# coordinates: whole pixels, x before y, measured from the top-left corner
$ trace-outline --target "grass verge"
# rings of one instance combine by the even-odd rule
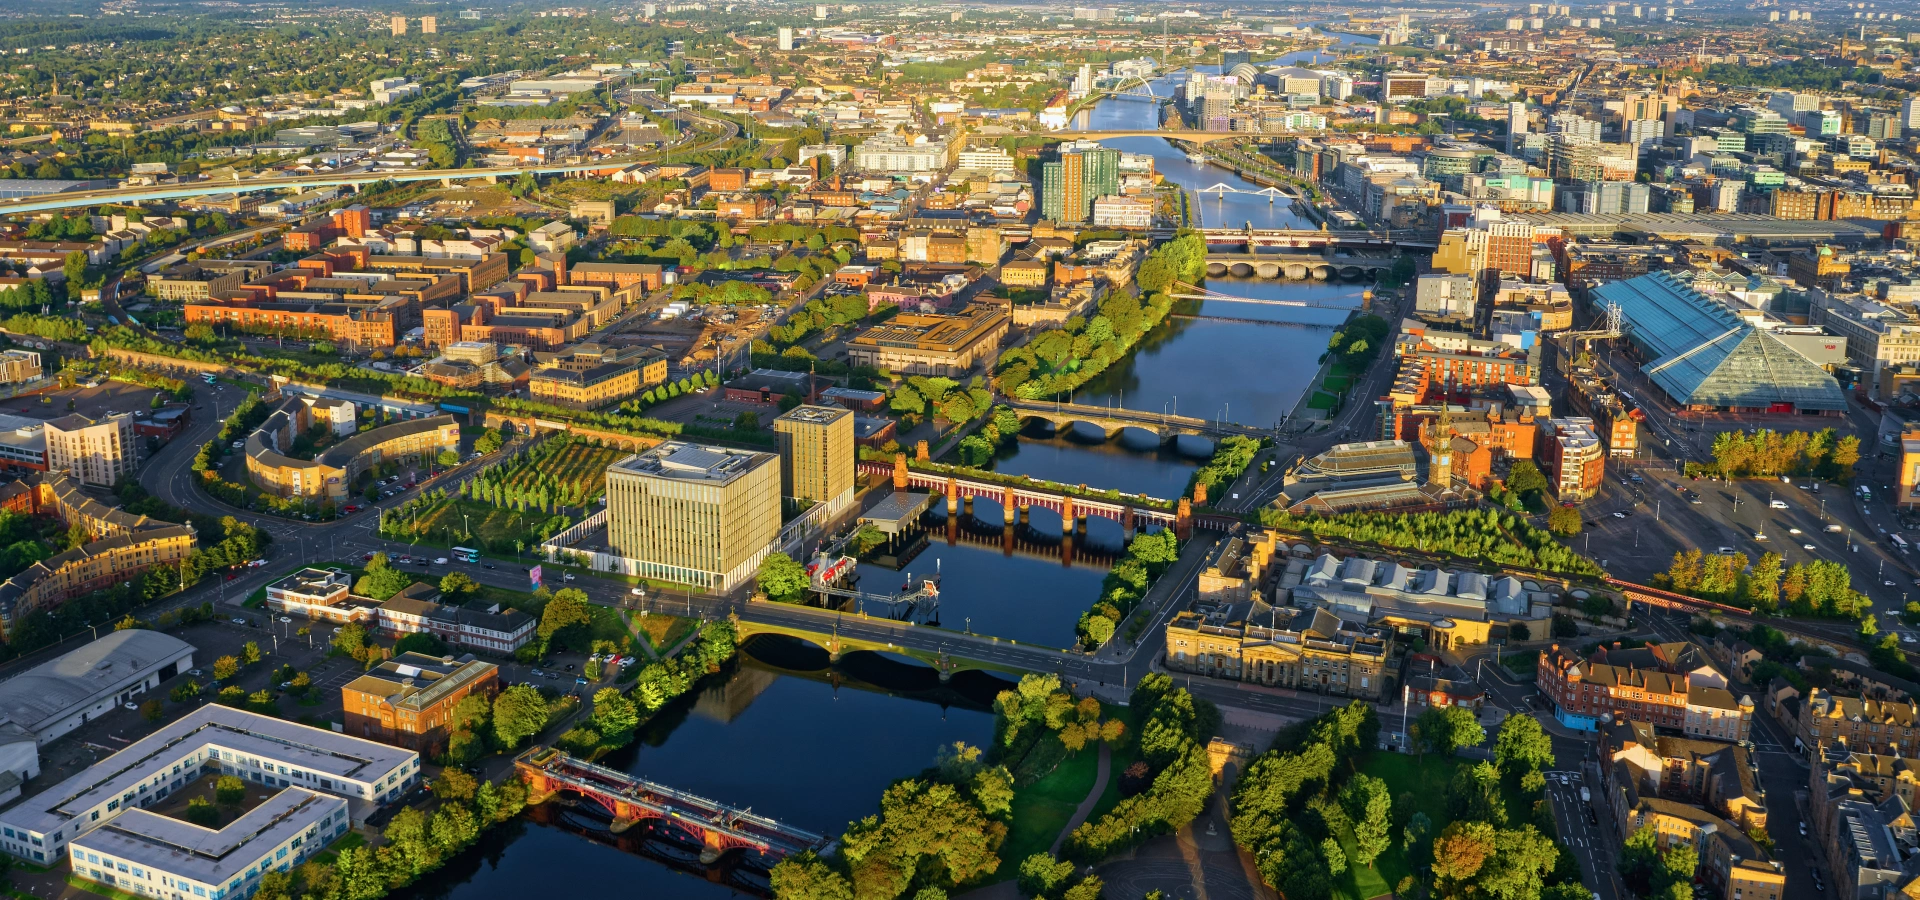
[[[1065,758],[1051,773],[1025,788],[1017,789],[1011,805],[1012,823],[1006,840],[999,851],[1002,862],[996,877],[1000,881],[1016,876],[1019,863],[1032,854],[1047,852],[1092,788],[1097,775],[1098,755],[1096,748],[1088,747],[1076,755]]]

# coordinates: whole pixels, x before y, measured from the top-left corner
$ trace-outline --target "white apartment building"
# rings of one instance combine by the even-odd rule
[[[133,440],[133,415],[121,413],[97,421],[74,413],[46,422],[45,431],[48,471],[69,476],[83,484],[111,487],[138,467]]]
[[[370,81],[370,97],[377,104],[387,104],[421,94],[421,86],[405,77],[391,77]]]
[[[1015,160],[1006,150],[996,147],[971,147],[960,152],[958,168],[962,170],[992,172],[1015,171]]]
[[[180,900],[215,900],[250,893],[260,874],[314,852],[416,783],[421,773],[416,752],[210,703],[0,814],[0,849],[34,863],[53,864],[72,853],[74,871],[136,894]],[[206,774],[231,774],[280,792],[215,833],[146,809]]]

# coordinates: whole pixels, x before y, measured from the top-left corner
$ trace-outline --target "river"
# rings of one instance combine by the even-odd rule
[[[605,761],[616,768],[832,835],[876,809],[883,788],[932,764],[938,748],[957,740],[981,745],[992,738],[991,697],[1004,683],[979,673],[962,673],[940,687],[929,668],[853,653],[828,672],[824,651],[760,637],[743,648],[743,661],[650,723],[638,743]],[[1275,306],[1226,300],[1186,301],[1132,353],[1076,393],[1079,403],[1108,403],[1265,425],[1287,416],[1307,385],[1331,332],[1359,300],[1360,285],[1212,278],[1211,291],[1256,300],[1303,300],[1332,308]],[[885,589],[893,579],[938,573],[942,576],[941,627],[1064,647],[1122,542],[1117,523],[1091,518],[1087,533],[1063,548],[1058,515],[1034,509],[1026,525],[1006,530],[1000,507],[984,500],[949,528],[943,505],[925,518],[924,543],[894,572],[872,565],[861,568],[867,589]],[[504,900],[592,886],[655,897],[720,900],[755,882],[723,870],[663,864],[651,846],[611,836],[589,815],[551,804],[487,835],[478,846],[402,894],[402,900]],[[1162,446],[1138,433],[1107,442],[1097,436],[1055,435],[1032,428],[994,463],[1000,471],[1166,497],[1179,495],[1211,445],[1192,439]],[[1123,149],[1151,154],[1167,180],[1193,190],[1217,184],[1244,190],[1258,189],[1225,170],[1191,163],[1163,139],[1139,138],[1113,142]],[[1229,193],[1200,205],[1205,223],[1297,228],[1305,222],[1285,204]],[[1156,127],[1154,106],[1136,101],[1106,101],[1085,114],[1078,127],[1106,129]],[[1312,63],[1310,56],[1292,55],[1276,61]]]
[[[769,658],[771,663],[748,656],[649,723],[638,742],[602,762],[663,784],[740,806],[822,834],[837,836],[849,822],[877,812],[880,795],[891,782],[933,765],[938,748],[958,740],[979,746],[992,740],[991,696],[1009,684],[977,673],[955,675],[953,688],[940,688],[928,668],[898,665],[871,654],[850,654],[842,665],[889,684],[891,691],[819,674],[792,673],[826,664],[825,652],[789,641],[761,637],[745,648]],[[484,836],[479,845],[400,894],[401,900],[506,900],[596,889],[647,897],[719,900],[764,883],[764,875],[722,866],[675,865],[662,859],[666,848],[608,834],[601,819],[551,802]]]
[[[1271,427],[1290,416],[1315,374],[1331,334],[1360,303],[1367,285],[1212,277],[1206,284],[1210,292],[1251,300],[1306,302],[1314,307],[1281,306],[1219,299],[1181,301],[1173,314],[1130,354],[1075,392],[1074,402],[1180,414]],[[1105,443],[1095,434],[1050,435],[1030,429],[993,463],[997,471],[1170,497],[1184,488],[1197,461],[1211,452],[1206,441],[1189,439],[1177,448],[1159,448],[1130,434]],[[1233,192],[1192,195],[1204,225],[1267,228],[1314,228],[1309,220],[1293,211],[1291,203],[1253,194],[1261,188],[1222,168],[1192,162],[1164,138],[1113,139],[1108,146],[1151,155],[1163,179],[1193,192],[1221,184]],[[1158,128],[1158,106],[1136,100],[1108,99],[1081,113],[1072,124],[1075,130],[1130,130]],[[1261,65],[1309,65],[1331,61],[1333,55],[1320,51],[1298,51]],[[1156,95],[1165,96],[1177,91],[1176,77],[1161,77],[1152,84]],[[1372,38],[1335,34],[1347,45],[1371,44]]]

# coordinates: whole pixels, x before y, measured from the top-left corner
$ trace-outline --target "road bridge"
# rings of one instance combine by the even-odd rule
[[[825,850],[831,842],[824,836],[787,825],[773,819],[574,758],[556,749],[536,745],[515,759],[515,768],[529,789],[528,805],[537,805],[564,793],[601,806],[613,816],[613,832],[620,833],[644,822],[657,828],[681,832],[702,844],[701,861],[709,864],[732,850],[751,852],[770,864],[803,852]]]
[[[1010,400],[1008,404],[1025,418],[1045,420],[1057,427],[1077,423],[1084,423],[1101,427],[1109,439],[1128,427],[1154,433],[1163,441],[1177,434],[1192,434],[1213,437],[1240,436],[1263,437],[1273,436],[1273,429],[1250,426],[1219,420],[1133,410],[1122,407],[1097,406],[1053,401]]]
[[[1392,268],[1393,258],[1318,254],[1259,253],[1209,253],[1205,258],[1208,276],[1256,277],[1274,279],[1330,281],[1335,279],[1358,280]]]
[[[1423,229],[1378,230],[1368,231],[1325,229],[1258,229],[1246,226],[1238,228],[1204,228],[1198,230],[1209,246],[1238,246],[1253,252],[1260,249],[1325,250],[1335,248],[1389,252],[1395,251],[1412,239],[1432,240],[1432,231]]]

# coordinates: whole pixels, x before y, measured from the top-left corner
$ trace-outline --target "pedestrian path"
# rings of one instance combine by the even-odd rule
[[[1104,793],[1110,777],[1111,759],[1110,745],[1103,740],[1099,745],[1095,781],[1087,796],[1077,808],[1050,848],[1050,852],[1058,859],[1065,840],[1075,830],[1088,819]]]

